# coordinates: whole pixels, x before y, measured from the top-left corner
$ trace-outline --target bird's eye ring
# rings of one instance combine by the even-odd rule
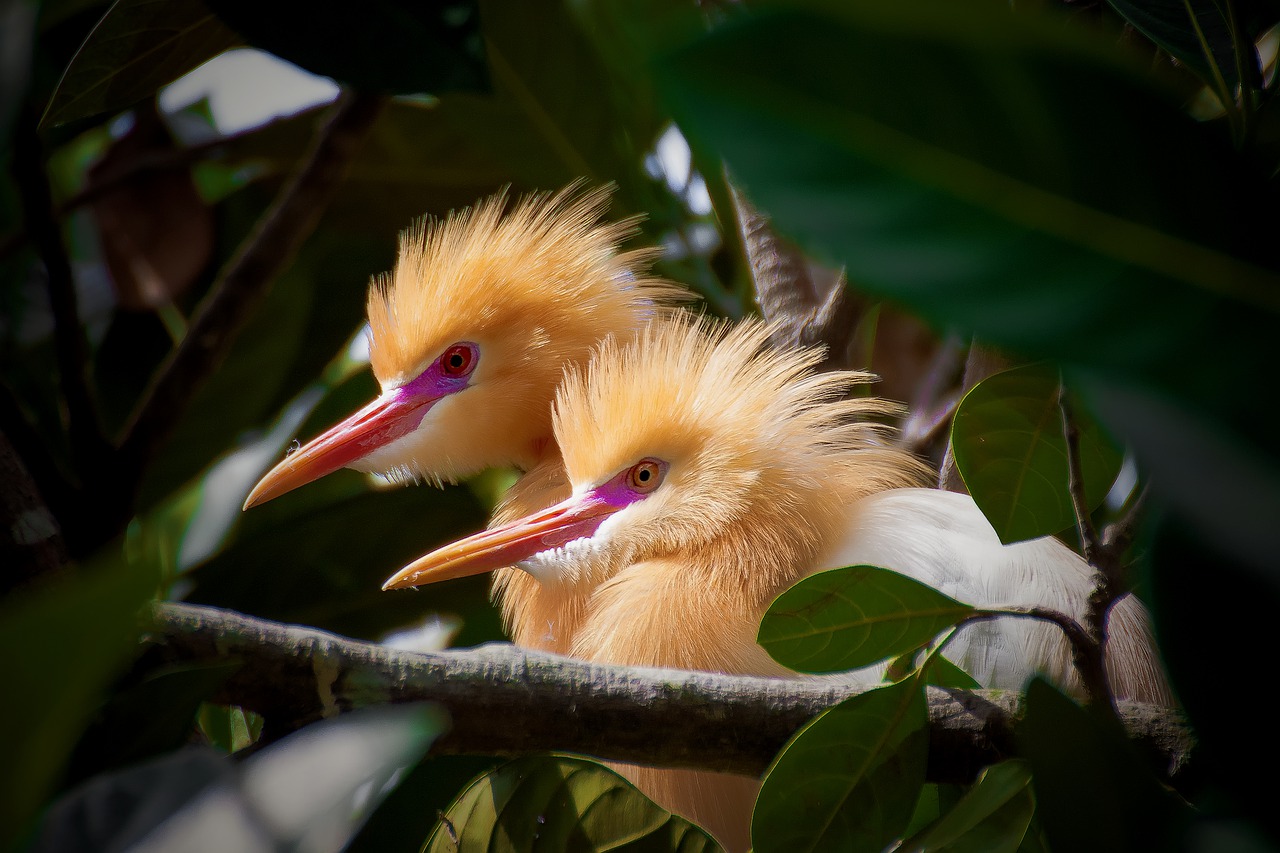
[[[627,485],[633,490],[642,494],[652,492],[661,484],[664,472],[663,467],[657,460],[646,459],[639,462],[628,471],[627,478]]]
[[[447,349],[440,358],[439,362],[443,373],[449,376],[459,377],[469,374],[473,368],[475,360],[475,353],[473,347],[465,344],[455,344]]]

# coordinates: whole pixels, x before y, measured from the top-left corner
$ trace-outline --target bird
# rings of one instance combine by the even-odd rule
[[[367,301],[370,363],[381,392],[373,402],[287,455],[260,479],[243,502],[246,510],[345,467],[397,481],[454,482],[487,469],[510,466],[524,472],[507,500],[513,511],[537,509],[563,497],[565,486],[559,454],[552,437],[551,400],[565,366],[585,361],[602,336],[626,333],[694,298],[684,287],[647,274],[656,250],[618,248],[637,231],[638,219],[604,220],[612,189],[608,186],[587,190],[579,180],[553,193],[531,193],[509,205],[505,190],[440,219],[422,219],[401,233],[394,271],[372,281]]]
[[[868,562],[970,593],[982,600],[1038,584],[1043,573],[1068,572],[1071,579],[1048,578],[1046,598],[1057,603],[1061,586],[1079,611],[1092,588],[1089,566],[1056,539],[1003,547],[969,497],[919,487],[929,473],[920,461],[895,445],[880,421],[897,408],[875,397],[848,393],[873,377],[858,371],[813,372],[822,354],[814,349],[771,349],[769,324],[750,319],[733,326],[676,315],[655,321],[630,340],[604,339],[587,367],[571,366],[555,396],[553,425],[572,493],[562,502],[431,552],[398,571],[383,587],[391,590],[494,570],[522,572],[530,586],[498,585],[500,603],[519,618],[549,619],[565,632],[570,656],[605,663],[778,676],[790,674],[755,642],[761,618],[771,601],[801,578],[844,561]],[[731,851],[749,848],[749,817],[759,783],[751,778],[698,771],[622,766],[623,773],[659,804],[696,821]],[[1008,619],[961,629],[949,657],[963,667],[977,667],[986,685],[1019,689],[1038,668],[1069,685],[1070,655],[1056,625]],[[1157,663],[1139,604],[1137,622],[1113,625],[1113,637],[1143,674]]]

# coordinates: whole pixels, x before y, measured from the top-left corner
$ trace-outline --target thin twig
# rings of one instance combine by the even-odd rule
[[[844,676],[765,678],[699,672],[606,666],[500,644],[428,654],[404,652],[311,629],[280,624],[208,607],[169,603],[156,605],[146,617],[153,665],[241,661],[243,667],[225,683],[215,700],[258,711],[285,729],[358,708],[390,702],[432,701],[449,711],[454,727],[432,748],[436,752],[505,755],[551,750],[585,753],[613,760],[759,774],[797,728],[827,707],[873,686]],[[1012,728],[1021,707],[1020,695],[1006,691],[949,691],[929,689],[930,780],[969,781],[979,768],[1017,752]],[[1131,737],[1160,771],[1175,779],[1186,771],[1191,738],[1176,711],[1126,701],[1120,715]]]
[[[1034,618],[1053,623],[1062,630],[1070,648],[1074,665],[1080,676],[1087,702],[1097,704],[1100,700],[1113,707],[1115,702],[1109,686],[1105,663],[1104,645],[1096,640],[1087,627],[1063,612],[1049,608],[1034,606],[1010,606],[999,608],[984,609],[967,621],[976,621],[1004,617],[1021,617]]]
[[[30,236],[46,270],[48,290],[54,325],[54,343],[63,399],[66,407],[67,429],[73,465],[82,477],[90,477],[106,458],[110,448],[101,428],[88,377],[88,345],[80,320],[74,277],[54,208],[42,144],[37,130],[38,116],[28,103],[16,123],[11,171],[22,205],[26,233]]]
[[[1068,470],[1068,491],[1073,507],[1083,554],[1087,562],[1096,567],[1101,545],[1096,529],[1093,524],[1086,496],[1080,456],[1080,431],[1071,409],[1065,384],[1059,383],[1058,402],[1061,415],[1063,434],[1066,442]]]
[[[131,506],[145,467],[154,452],[168,437],[198,389],[226,357],[238,332],[265,296],[274,277],[288,264],[314,229],[348,165],[382,109],[385,97],[348,92],[339,97],[299,171],[279,194],[235,256],[225,265],[204,301],[198,307],[185,339],[161,368],[131,418],[121,443],[113,494],[126,496],[115,503]]]

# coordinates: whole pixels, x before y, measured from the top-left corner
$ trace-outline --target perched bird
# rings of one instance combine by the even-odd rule
[[[586,370],[571,368],[556,396],[554,425],[573,495],[556,505],[439,549],[406,566],[384,588],[406,587],[516,565],[530,583],[498,585],[501,604],[517,623],[542,619],[558,627],[569,654],[594,661],[766,675],[787,673],[755,642],[761,616],[776,595],[815,570],[858,561],[885,566],[942,586],[976,604],[995,604],[990,595],[1040,599],[1079,612],[1090,590],[1088,565],[1055,539],[1004,547],[968,497],[914,487],[927,475],[919,461],[888,443],[880,428],[865,418],[892,410],[878,399],[844,395],[869,376],[854,372],[812,373],[818,352],[770,350],[767,325],[751,321],[731,327],[680,319],[656,322],[630,342],[606,340]],[[979,670],[987,685],[1018,689],[1036,669],[1069,684],[1070,657],[1057,626],[1010,618],[964,628],[948,651],[960,666]],[[658,802],[701,823],[731,850],[745,849],[757,781],[723,774],[630,767],[625,773]],[[1139,671],[1156,664],[1139,607],[1138,622],[1112,626]]]
[[[691,297],[683,288],[646,275],[654,250],[619,251],[619,244],[635,231],[635,221],[603,222],[609,188],[583,192],[576,182],[552,195],[536,194],[519,200],[503,215],[508,202],[502,193],[443,220],[419,223],[402,234],[395,271],[372,284],[367,302],[371,367],[382,388],[378,399],[286,457],[260,480],[244,502],[247,509],[344,467],[404,480],[454,481],[492,467],[513,466],[527,472],[513,490],[512,506],[528,512],[567,495],[559,454],[552,437],[551,401],[565,366],[586,362],[593,346],[607,334],[633,331]]]

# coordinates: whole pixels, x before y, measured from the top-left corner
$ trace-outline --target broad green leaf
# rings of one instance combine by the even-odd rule
[[[923,785],[928,745],[926,699],[922,683],[914,677],[848,699],[822,713],[794,735],[766,773],[752,819],[752,840],[755,853],[796,853],[800,851],[880,851],[906,828]]]
[[[1058,398],[1060,381],[1056,367],[1036,363],[993,375],[972,388],[961,401],[953,421],[951,441],[957,467],[970,493],[1004,543],[1008,543],[1055,534],[1072,526],[1076,520],[1068,489],[1067,448]],[[1080,432],[1079,452],[1086,499],[1091,510],[1101,504],[1120,469],[1122,454],[1077,401],[1072,407],[1072,416]]]
[[[49,125],[127,108],[213,57],[243,42],[241,38],[221,24],[199,0],[117,0],[87,38],[64,74],[48,105],[42,124]]]
[[[620,776],[604,766],[583,759],[555,756],[529,756],[512,761],[477,779],[452,804],[423,847],[423,851],[515,850],[529,851],[595,850],[660,851],[718,851],[720,847],[699,827],[660,808]]]
[[[940,654],[934,656],[925,669],[923,677],[928,685],[959,690],[974,690],[981,689],[982,685],[966,671]]]
[[[489,85],[478,11],[474,0],[439,0],[425,4],[400,0],[368,0],[356,5],[328,4],[322,8],[297,0],[278,0],[267,5],[240,0],[207,0],[209,6],[224,22],[253,45],[269,51],[309,71],[361,89],[398,94],[485,91]]]
[[[1126,851],[1140,849],[1169,849],[1179,837],[1180,828],[1191,816],[1191,808],[1174,793],[1165,788],[1127,742],[1119,728],[1101,722],[1038,677],[1028,685],[1026,717],[1016,733],[1021,753],[1030,761],[1038,814],[1053,850]]]
[[[58,778],[78,736],[96,708],[100,695],[139,645],[136,612],[155,588],[153,575],[116,557],[105,557],[97,564],[83,568],[66,581],[12,594],[0,606],[0,647],[10,651],[5,692],[9,699],[0,703],[0,731],[22,735],[11,737],[0,776],[6,795],[0,798],[0,847],[8,848],[22,832]]]
[[[1227,423],[1227,444],[1248,445],[1262,459],[1275,458],[1266,427],[1280,415],[1280,400],[1257,393],[1256,382],[1238,365],[1267,363],[1280,304],[1280,277],[1260,252],[1275,215],[1262,181],[1230,154],[1222,127],[1196,123],[1113,44],[1025,4],[884,3],[828,4],[825,10],[770,7],[736,17],[694,44],[655,58],[654,69],[667,105],[692,143],[721,152],[732,175],[778,228],[821,257],[845,266],[860,289],[904,304],[935,324],[1030,357],[1054,360],[1094,402],[1081,376],[1103,376],[1116,393],[1135,388],[1166,398],[1175,417],[1207,413]],[[1154,424],[1123,423],[1109,404],[1095,409],[1132,444],[1146,466],[1162,455],[1173,466],[1195,454],[1194,445],[1173,447]],[[1230,502],[1234,490],[1221,477],[1193,487],[1159,486],[1196,516]],[[1250,528],[1237,516],[1227,539],[1244,539]],[[1280,550],[1274,525],[1266,532],[1271,555]],[[1186,341],[1196,341],[1196,357],[1188,358]]]
[[[802,672],[829,672],[861,668],[924,645],[942,631],[973,614],[974,609],[912,579],[885,569],[867,566],[857,566],[823,572],[805,578],[776,599],[765,614],[757,640],[779,663]]]
[[[903,842],[899,850],[905,853],[916,851],[947,851],[951,853],[1015,853],[1021,845],[1035,810],[1035,802],[1031,787],[1031,771],[1026,761],[1010,760],[985,769],[962,799],[930,826]]]
[[[1178,60],[1196,71],[1206,84],[1218,89],[1211,61],[1228,87],[1234,91],[1240,80],[1232,37],[1223,8],[1212,0],[1108,0],[1108,4],[1144,35]],[[1254,66],[1245,70],[1246,79],[1257,78],[1257,56],[1248,38],[1244,58]]]

